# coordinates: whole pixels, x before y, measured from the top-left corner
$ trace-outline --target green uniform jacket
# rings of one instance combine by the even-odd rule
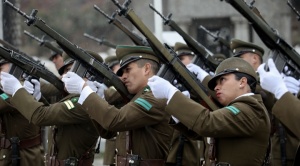
[[[283,95],[275,104],[272,109],[272,114],[276,117],[277,123],[275,124],[277,124],[279,120],[282,125],[283,123],[285,137],[286,157],[287,166],[292,165],[293,165],[298,146],[299,146],[300,134],[299,123],[298,123],[300,115],[299,110],[300,103],[299,99],[298,99],[289,92]],[[272,161],[272,165],[277,166],[282,165],[281,160],[280,137],[278,133],[279,132],[276,132],[273,137],[272,142],[272,157],[273,155]]]
[[[103,126],[105,129],[113,131],[121,131],[117,138],[116,146],[118,150],[118,155],[126,156],[125,142],[126,138],[126,131],[132,130],[132,153],[139,155],[144,159],[166,159],[171,139],[172,139],[173,129],[167,124],[170,117],[164,110],[166,105],[166,100],[157,100],[147,86],[146,88],[137,93],[131,101],[120,109],[108,104],[105,100],[102,99],[95,93],[90,94],[84,102],[83,106],[90,116]]]
[[[106,165],[110,165],[114,163],[115,163],[115,156],[116,142],[116,138],[114,137],[115,138],[107,139],[105,143],[105,148],[103,158],[103,164]],[[105,90],[104,92],[105,100],[111,105],[113,105],[119,108],[124,105],[126,104],[123,98],[113,86],[112,86]]]
[[[300,139],[300,125],[299,121],[300,117],[300,113],[299,109],[300,107],[300,103],[299,99],[298,99],[289,92],[287,92],[277,101],[273,107],[273,115],[281,121],[293,134],[297,136],[298,139]]]
[[[234,100],[226,107],[211,112],[206,108],[190,99],[186,97],[180,92],[176,92],[170,101],[166,108],[166,111],[180,120],[180,122],[187,126],[187,128],[193,130],[198,134],[205,137],[212,137],[216,138],[216,157],[218,162],[227,162],[234,166],[239,165],[261,166],[265,157],[269,141],[270,125],[268,114],[263,104],[260,95],[246,96],[242,96]]]
[[[282,160],[281,162],[282,156],[280,139],[279,122],[280,122],[277,117],[273,115],[272,110],[276,107],[276,110],[278,106],[275,106],[274,106],[277,100],[273,94],[267,91],[262,89],[260,85],[257,85],[256,89],[256,93],[261,94],[263,101],[263,102],[267,109],[271,118],[272,126],[272,132],[271,130],[272,135],[271,137],[272,147],[271,151],[272,155],[271,162],[273,166],[281,166],[282,164]],[[285,144],[285,148],[286,154],[285,152],[286,162],[287,166],[289,166],[293,165],[294,160],[299,143],[299,138],[296,137],[289,129],[284,126],[283,125]],[[287,109],[287,105],[282,105],[279,109],[283,111]],[[286,99],[285,102],[289,100],[291,99]]]
[[[72,157],[80,158],[84,154],[90,149],[94,149],[95,142],[96,142],[99,135],[94,125],[88,115],[83,109],[81,105],[77,103],[78,95],[69,95],[63,99],[58,103],[52,104],[46,107],[43,103],[35,101],[31,94],[30,96],[25,89],[21,88],[14,95],[11,100],[11,104],[19,110],[28,120],[34,124],[41,126],[57,125],[57,130],[55,139],[57,144],[58,151],[57,158],[62,160]],[[51,147],[50,147],[53,140],[50,133],[48,153],[50,154]],[[88,157],[93,157],[95,153],[90,153]],[[90,151],[94,152],[93,150]]]
[[[41,88],[39,89],[41,89],[42,99],[41,98],[40,102],[43,102],[43,98],[44,98],[48,101],[47,102],[52,104],[58,102],[67,95],[67,93],[63,91],[59,91],[55,86],[49,83],[46,83],[42,81],[40,83]],[[44,103],[46,103],[45,101]]]
[[[6,126],[2,126],[2,130],[6,130],[6,138],[17,137],[21,140],[30,139],[35,137],[40,134],[40,127],[37,126],[30,122],[14,108],[8,103],[10,99],[11,98],[9,98],[4,101],[2,97],[1,96],[0,103],[0,112],[3,122],[3,124]],[[38,145],[33,147],[24,149],[20,149],[20,166],[39,165],[44,165],[44,153],[43,149],[41,145]],[[12,165],[11,160],[11,149],[1,149],[0,152],[0,165],[3,166],[8,166]],[[4,95],[6,94],[1,94]]]
[[[182,151],[182,155],[180,155],[181,159],[180,158],[181,164],[183,166],[199,166],[200,164],[200,151],[198,147],[198,143],[197,140],[192,140],[186,136],[184,136],[183,149],[184,150],[179,150],[180,151]],[[181,146],[180,143],[180,138],[183,134],[180,131],[176,130],[175,130],[173,135],[171,145],[169,154],[167,159],[167,163],[170,164],[176,165],[177,161],[178,154],[178,150]]]

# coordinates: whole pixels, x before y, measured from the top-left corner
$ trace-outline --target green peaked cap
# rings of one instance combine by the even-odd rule
[[[177,56],[188,55],[194,55],[194,52],[188,47],[189,46],[183,43],[177,42],[176,41],[174,48],[175,53],[176,51]]]
[[[122,76],[124,67],[125,67],[130,63],[136,61],[140,59],[147,59],[152,60],[158,63],[159,63],[159,59],[158,59],[153,51],[150,47],[140,46],[134,46],[122,45],[118,45],[116,48],[116,54],[117,58],[120,62],[120,68],[117,72],[118,77],[119,76]]]
[[[247,42],[237,39],[232,39],[230,44],[230,48],[232,52],[234,57],[238,57],[245,53],[250,52],[255,53],[262,57],[264,54],[264,49],[252,43]]]
[[[246,61],[240,58],[236,57],[232,57],[226,59],[220,63],[215,72],[215,76],[208,82],[208,86],[212,91],[215,88],[217,79],[221,76],[224,75],[231,73],[243,73],[247,74],[252,77],[257,81],[257,75],[252,66]]]

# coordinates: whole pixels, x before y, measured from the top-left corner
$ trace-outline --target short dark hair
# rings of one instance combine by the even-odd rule
[[[146,63],[150,63],[151,64],[151,68],[153,72],[153,74],[157,74],[157,73],[159,69],[159,64],[156,62],[152,60],[148,59],[139,59],[141,60],[137,60],[136,62],[138,66],[139,67],[143,67]]]
[[[256,89],[256,87],[257,81],[251,76],[247,74],[243,73],[236,72],[232,74],[236,75],[235,76],[236,80],[239,80],[243,77],[247,78],[247,83],[250,87],[251,91],[252,92],[254,93]]]

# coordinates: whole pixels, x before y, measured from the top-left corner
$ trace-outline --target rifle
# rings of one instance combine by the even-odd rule
[[[26,22],[28,26],[32,25],[42,31],[50,37],[54,39],[66,53],[81,64],[75,68],[80,69],[79,76],[84,77],[91,78],[91,77],[102,80],[111,84],[116,88],[123,98],[129,101],[133,97],[127,90],[123,83],[116,74],[115,74],[105,65],[78,46],[70,42],[57,32],[51,28],[41,19],[35,16],[38,11],[34,8],[29,16],[18,8],[13,5],[8,1],[6,0],[3,2],[27,19]],[[80,73],[83,74],[85,75],[80,75]]]
[[[279,71],[280,72],[298,79],[300,78],[300,55],[283,39],[278,35],[277,31],[270,27],[260,14],[257,8],[253,6],[253,2],[249,5],[242,0],[226,0],[226,2],[230,4],[248,20],[251,24],[258,35],[264,43],[273,53],[273,58],[276,66]]]
[[[130,30],[129,29],[129,28],[125,26],[125,25],[121,23],[121,21],[115,18],[116,14],[115,12],[111,15],[113,16],[109,16],[96,5],[94,5],[94,8],[110,21],[107,22],[110,24],[112,23],[113,24],[126,34],[136,45],[141,46],[149,46],[148,42],[144,39],[134,32]]]
[[[105,45],[112,48],[116,48],[116,45],[115,45],[108,41],[104,39],[100,39],[90,35],[86,33],[84,33],[84,36],[97,42],[98,42],[99,45]]]
[[[27,55],[25,53],[21,51],[17,48],[11,44],[4,40],[0,39],[0,43],[5,47],[14,51],[20,54],[22,54]]]
[[[63,52],[60,48],[55,47],[53,44],[52,45],[50,41],[42,39],[45,37],[39,38],[37,37],[25,30],[24,29],[24,34],[25,34],[34,39],[40,43],[40,46],[43,46],[55,52],[56,53],[60,54],[61,56]]]
[[[212,37],[214,42],[218,42],[222,45],[223,45],[228,49],[230,50],[230,43],[226,40],[223,38],[219,36],[220,31],[217,32],[217,34],[214,34],[203,26],[201,25],[200,24],[200,29],[204,30],[206,33]]]
[[[295,8],[290,2],[289,0],[287,2],[288,6],[292,9],[297,16],[297,20],[300,21],[300,14],[299,13]]]
[[[202,68],[214,72],[217,66],[218,66],[218,62],[212,58],[213,54],[212,52],[211,52],[201,44],[181,29],[171,18],[172,14],[171,13],[166,17],[164,16],[160,13],[150,4],[150,8],[162,18],[165,25],[168,25],[174,30],[181,35],[187,44],[196,54],[196,55],[193,61],[195,61],[192,63],[196,64]]]
[[[30,57],[23,54],[20,54],[14,51],[1,46],[0,47],[0,56],[13,64],[10,69],[10,74],[14,75],[15,77],[19,79],[24,78],[24,76],[28,76],[29,75],[34,77],[38,79],[42,78],[46,80],[52,84],[59,90],[64,90],[64,86],[62,81],[45,67],[45,66],[38,61],[32,60],[34,59]]]
[[[132,9],[128,7],[131,1],[129,0],[125,1],[122,7],[117,0],[112,0],[115,5],[119,8],[118,13],[119,15],[123,15],[147,38],[148,42],[157,55],[165,62],[165,64],[171,65],[171,69],[173,72],[173,74],[177,75],[179,79],[188,90],[194,90],[198,96],[202,98],[212,110],[218,109],[217,108],[217,107],[210,99],[206,94],[206,90],[203,86],[195,76],[195,75],[190,72],[181,62],[176,55],[176,54],[172,49],[168,49],[163,46],[163,45],[146,26],[135,13]],[[167,46],[169,45],[164,45]]]

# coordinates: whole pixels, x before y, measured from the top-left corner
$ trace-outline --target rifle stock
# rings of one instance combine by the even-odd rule
[[[6,0],[5,3],[6,4],[19,13],[24,17],[27,19],[26,22],[28,26],[32,25],[34,26],[55,40],[66,53],[74,59],[80,62],[87,74],[96,74],[95,78],[102,77],[99,79],[107,79],[103,81],[106,82],[110,82],[118,91],[125,100],[129,101],[133,97],[132,96],[128,91],[123,83],[116,74],[115,74],[104,64],[100,62],[88,53],[76,45],[72,43],[66,39],[61,35],[47,25],[44,21],[37,17],[36,18],[37,10],[35,9],[31,12],[30,16],[27,15],[18,8]],[[86,76],[89,77],[91,76]]]
[[[173,72],[181,76],[179,81],[180,81],[190,90],[195,90],[197,95],[205,101],[210,108],[210,109],[214,110],[218,108],[214,103],[210,100],[205,91],[206,91],[202,84],[198,81],[196,77],[184,66],[178,58],[170,53],[168,49],[167,50],[154,35],[146,26],[135,13],[132,8],[128,8],[130,1],[125,1],[123,6],[120,5],[117,1],[113,0],[112,0],[115,5],[119,7],[119,12],[118,10],[119,15],[123,15],[142,33],[147,39],[150,45],[156,54],[162,58],[168,64],[172,66]]]
[[[29,57],[22,54],[20,54],[4,47],[0,46],[0,56],[13,64],[13,66],[11,66],[10,73],[19,79],[23,78],[23,74],[29,75],[34,77],[38,79],[41,78],[45,79],[47,81],[52,84],[58,89],[62,91],[64,90],[64,86],[62,81],[45,67],[45,66]]]
[[[267,47],[272,50],[278,53],[272,57],[274,59],[276,66],[280,72],[282,72],[286,74],[294,77],[299,80],[300,76],[300,56],[285,40],[280,37],[274,29],[270,27],[260,14],[257,8],[252,6],[249,7],[247,3],[242,0],[226,0],[226,2],[230,4],[248,20],[251,24],[258,35]]]
[[[141,37],[137,34],[133,32],[127,27],[121,23],[121,21],[115,18],[116,14],[117,13],[113,13],[112,16],[109,16],[96,5],[94,5],[94,8],[99,12],[105,17],[109,20],[109,24],[113,24],[126,34],[136,45],[141,46],[149,46],[149,45],[146,40]]]

